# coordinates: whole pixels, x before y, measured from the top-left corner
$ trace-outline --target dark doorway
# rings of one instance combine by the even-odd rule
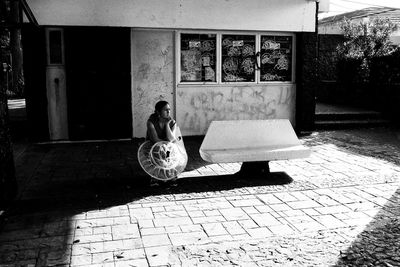
[[[106,139],[129,138],[132,134],[130,55],[130,28],[96,27],[70,27],[65,29],[65,50],[67,85],[69,132],[71,140],[94,139]]]

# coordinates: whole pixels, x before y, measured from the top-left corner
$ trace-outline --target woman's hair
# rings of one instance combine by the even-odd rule
[[[158,101],[155,106],[155,112],[153,113],[160,113],[162,111],[163,107],[167,105],[168,104],[170,104],[166,101],[160,100],[162,101]]]

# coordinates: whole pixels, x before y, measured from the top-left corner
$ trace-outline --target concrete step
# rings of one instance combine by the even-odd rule
[[[390,121],[385,119],[361,119],[359,120],[350,119],[346,120],[323,120],[315,121],[315,128],[318,130],[322,130],[327,129],[331,130],[336,129],[341,129],[362,128],[377,127],[386,126],[390,125]]]
[[[383,126],[387,126],[391,123],[380,112],[351,108],[336,109],[330,108],[332,109],[321,110],[317,111],[315,115],[315,129],[338,129],[361,128]]]
[[[373,111],[369,111],[367,112],[326,112],[316,113],[315,117],[316,121],[331,121],[350,120],[364,120],[379,119],[383,119],[383,117],[381,113]]]

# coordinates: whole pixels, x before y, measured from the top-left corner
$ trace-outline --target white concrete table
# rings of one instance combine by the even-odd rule
[[[210,125],[199,151],[202,158],[206,161],[214,163],[233,162],[243,162],[240,173],[249,172],[257,174],[269,173],[269,169],[268,162],[272,160],[284,160],[308,157],[310,154],[310,149],[301,144],[289,120],[283,119],[276,119],[272,120],[247,120],[225,121],[213,121]]]

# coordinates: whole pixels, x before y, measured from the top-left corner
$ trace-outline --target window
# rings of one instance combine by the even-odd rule
[[[293,48],[294,38],[294,34],[290,34],[244,33],[240,34],[226,33],[202,33],[181,33],[177,35],[178,41],[178,53],[179,57],[178,64],[178,76],[181,84],[189,83],[201,84],[214,83],[218,84],[231,83],[254,83],[277,82],[293,82],[293,59],[294,53]]]
[[[247,35],[222,35],[222,82],[255,82],[255,36]]]
[[[181,82],[216,82],[216,34],[181,34]]]
[[[260,81],[291,81],[292,73],[292,36],[283,36],[261,35],[260,53],[261,57],[260,72]]]

